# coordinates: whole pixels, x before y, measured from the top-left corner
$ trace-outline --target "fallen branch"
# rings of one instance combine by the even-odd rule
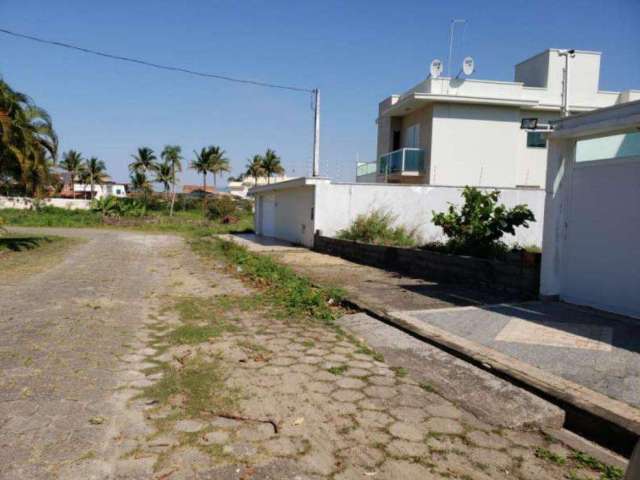
[[[271,419],[264,419],[245,417],[237,415],[228,414],[222,413],[217,413],[209,411],[208,413],[218,417],[223,418],[234,420],[269,424],[273,427],[275,435],[279,433],[279,430],[277,422]]]

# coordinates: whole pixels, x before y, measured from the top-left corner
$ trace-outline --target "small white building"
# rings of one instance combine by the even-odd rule
[[[95,199],[100,199],[106,197],[113,196],[121,198],[127,197],[126,186],[122,183],[118,183],[111,181],[107,181],[101,184],[94,184],[93,189]],[[90,197],[91,185],[82,183],[74,183],[74,190],[77,195]]]
[[[240,180],[228,181],[227,186],[229,193],[237,197],[246,198],[250,189],[255,186],[270,184],[285,181],[290,179],[285,175],[275,175],[269,178],[263,176],[256,179],[249,177],[244,177]]]
[[[562,119],[549,135],[549,155],[547,169],[541,285],[541,294],[566,301],[640,318],[640,100]]]
[[[377,154],[376,162],[358,164],[357,181],[461,186],[461,185],[544,188],[547,151],[545,137],[539,133],[522,131],[520,127],[521,118],[534,117],[546,122],[560,118],[565,60],[557,49],[548,49],[516,65],[514,82],[441,77],[426,79],[405,93],[389,97],[379,104]],[[569,58],[568,105],[571,114],[585,112],[640,98],[640,91],[611,92],[599,90],[601,52],[575,51],[575,56]]]
[[[314,245],[314,232],[319,231],[326,236],[334,236],[341,230],[349,227],[359,214],[367,214],[376,209],[382,209],[396,217],[396,223],[415,230],[423,241],[444,240],[443,231],[432,223],[433,212],[445,211],[450,204],[462,205],[462,187],[422,185],[406,185],[383,183],[372,184],[354,183],[335,183],[326,178],[308,178],[302,177],[274,184],[255,187],[249,192],[256,197],[255,210],[255,230],[258,235],[275,238],[310,247]],[[502,188],[500,201],[510,208],[519,204],[527,204],[539,221],[544,212],[544,189],[528,189]],[[516,235],[505,238],[506,243],[540,247],[542,240],[542,222],[532,222],[529,229],[520,227],[516,229]]]

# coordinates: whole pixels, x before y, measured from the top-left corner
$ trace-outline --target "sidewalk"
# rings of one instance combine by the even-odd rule
[[[597,312],[558,303],[548,304],[537,302],[518,303],[518,298],[450,285],[441,285],[350,262],[303,248],[279,243],[277,248],[261,244],[263,240],[253,235],[235,239],[252,250],[268,254],[316,282],[341,287],[347,291],[349,300],[386,320],[427,339],[492,367],[498,371],[589,412],[595,413],[635,434],[640,432],[640,324]]]

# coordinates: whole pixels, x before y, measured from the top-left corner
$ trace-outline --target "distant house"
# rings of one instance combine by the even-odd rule
[[[201,185],[194,185],[188,184],[182,186],[182,193],[195,198],[201,198],[205,196],[205,191]],[[209,195],[214,195],[218,193],[217,189],[213,186],[206,186],[206,195],[211,196]]]
[[[289,180],[290,178],[284,175],[276,175],[268,179],[265,177],[259,177],[256,179],[246,176],[239,180],[230,180],[227,184],[229,193],[237,197],[246,198],[248,195],[249,189],[255,186],[265,185],[270,183],[272,184]]]
[[[547,145],[545,137],[539,132],[520,130],[521,119],[533,117],[543,122],[560,119],[563,102],[563,82],[565,58],[559,49],[548,49],[515,65],[515,77],[513,82],[467,78],[463,76],[428,78],[401,95],[393,95],[380,102],[377,122],[378,136],[376,162],[357,164],[357,181],[365,183],[396,183],[461,186],[466,185],[505,187],[542,188],[545,184]],[[569,71],[567,105],[570,112],[575,114],[630,101],[640,99],[640,91],[628,90],[623,92],[603,91],[599,89],[601,52],[576,51],[569,59]]]
[[[72,191],[69,173],[64,172],[59,175],[63,183],[63,187],[58,196],[64,198],[89,199],[92,197],[91,192],[91,185],[74,181]],[[100,184],[94,184],[93,189],[93,198],[100,199],[106,197],[113,196],[121,198],[127,197],[127,184],[112,181],[108,176],[108,179]]]

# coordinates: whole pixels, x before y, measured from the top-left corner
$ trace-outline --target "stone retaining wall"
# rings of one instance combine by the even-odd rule
[[[406,275],[439,282],[465,284],[495,290],[521,294],[526,297],[537,298],[539,292],[540,272],[540,254],[513,254],[505,261],[492,260],[440,253],[424,250],[374,245],[322,236],[315,234],[313,250],[336,256],[358,263],[394,271]]]

